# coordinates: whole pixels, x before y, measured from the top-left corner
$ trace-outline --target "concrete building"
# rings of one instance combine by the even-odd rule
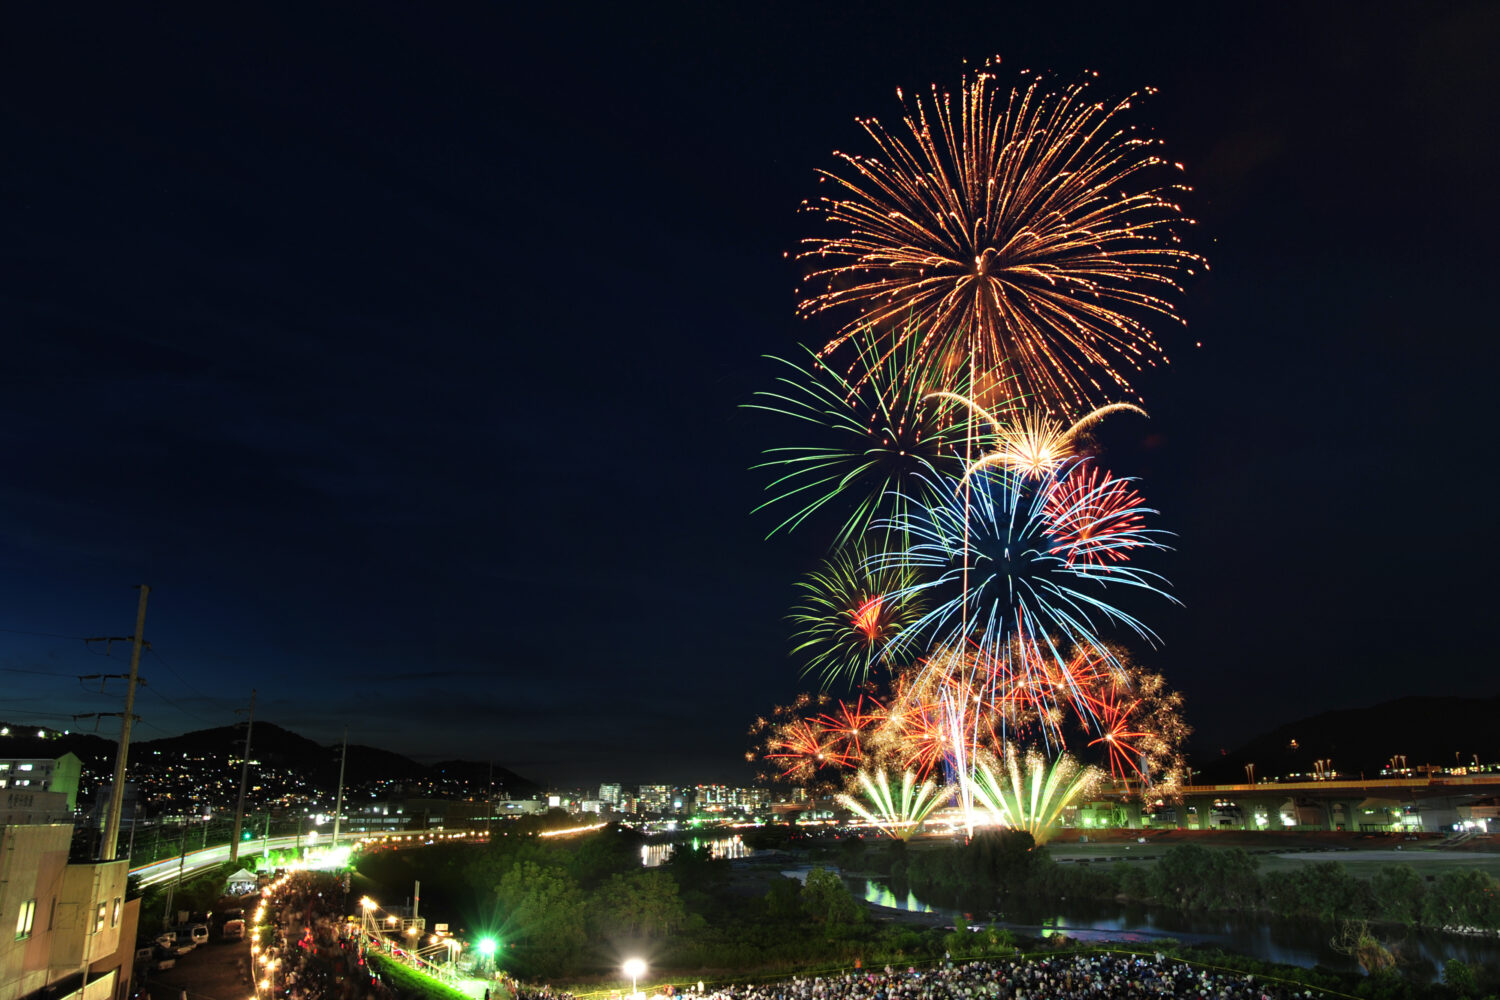
[[[34,791],[24,787],[20,789],[8,789],[0,793],[0,825],[47,824],[73,824],[73,812],[63,791]]]
[[[70,823],[6,825],[0,828],[0,1000],[19,1000],[44,996],[52,1000],[125,1000],[132,971],[138,901],[125,902],[127,860],[73,865],[67,861],[73,829]]]
[[[66,796],[67,807],[70,812],[76,808],[81,765],[80,759],[70,751],[54,758],[0,758],[0,789],[25,789],[30,791],[61,792]]]

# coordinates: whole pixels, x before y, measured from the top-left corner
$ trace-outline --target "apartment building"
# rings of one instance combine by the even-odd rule
[[[0,826],[0,1000],[23,1000],[43,996],[56,1000],[123,1000],[128,995],[139,901],[125,902],[127,860],[80,864],[68,862],[73,829],[70,823],[11,824]]]

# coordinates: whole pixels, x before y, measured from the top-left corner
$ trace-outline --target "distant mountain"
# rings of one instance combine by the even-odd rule
[[[450,761],[428,766],[396,753],[369,746],[349,744],[344,781],[351,786],[386,780],[400,782],[462,780],[478,789],[491,775],[491,765],[481,762]],[[339,744],[324,746],[270,722],[256,721],[252,734],[252,758],[267,765],[301,773],[321,787],[335,788],[339,773]],[[56,757],[71,751],[80,758],[85,769],[104,781],[110,780],[118,741],[89,733],[52,733],[38,738],[36,727],[0,722],[15,735],[0,737],[0,757]],[[239,756],[244,737],[243,724],[194,731],[175,736],[149,740],[132,740],[131,759],[136,763],[149,755],[231,758]],[[502,766],[493,766],[493,787],[496,793],[521,798],[539,793],[542,787]]]
[[[1476,756],[1481,763],[1500,761],[1500,697],[1468,698],[1412,696],[1358,709],[1325,712],[1277,728],[1224,755],[1194,755],[1195,782],[1214,783],[1244,782],[1246,764],[1254,764],[1257,779],[1313,771],[1316,760],[1328,760],[1340,775],[1376,775],[1396,755],[1405,755],[1407,767],[1469,765]]]

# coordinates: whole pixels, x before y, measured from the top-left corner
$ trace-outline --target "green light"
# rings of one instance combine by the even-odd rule
[[[491,957],[495,954],[497,947],[497,942],[492,938],[483,938],[478,943],[478,949],[483,956],[487,957]]]

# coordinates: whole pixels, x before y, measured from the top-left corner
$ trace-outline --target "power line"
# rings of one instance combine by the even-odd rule
[[[36,631],[5,628],[0,628],[0,632],[25,635],[83,641],[84,637],[78,636]]]
[[[31,670],[20,668],[0,667],[0,672],[26,674],[59,678],[70,676],[68,673],[56,673],[47,671]]]
[[[212,727],[212,723],[209,719],[186,707],[169,697],[157,686],[143,685],[145,691],[161,699],[174,709]]]
[[[164,660],[154,647],[148,647],[148,652],[180,682],[194,694],[198,695],[201,698],[208,699],[209,697],[201,691],[197,689],[181,675],[177,673],[173,667]]]

